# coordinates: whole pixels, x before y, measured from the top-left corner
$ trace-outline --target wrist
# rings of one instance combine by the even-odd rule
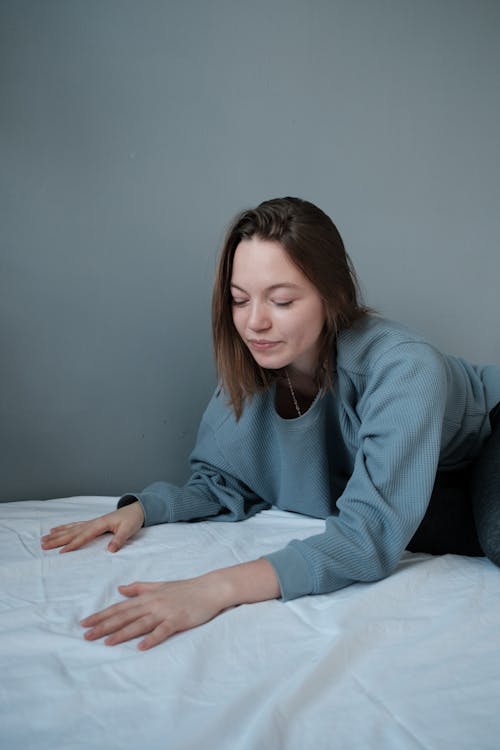
[[[141,528],[145,525],[145,512],[141,502],[137,501],[132,507],[133,507],[135,512],[136,512],[137,518]]]
[[[139,516],[138,508],[140,510],[141,518],[141,526],[146,526],[146,513],[142,502],[136,495],[128,494],[121,497],[117,505],[117,510],[121,511],[126,510],[129,512],[136,513],[138,518]]]
[[[216,570],[202,576],[213,590],[213,594],[219,602],[222,609],[242,604],[254,603],[280,597],[281,593],[277,577],[273,567],[269,561],[263,558],[254,561]]]

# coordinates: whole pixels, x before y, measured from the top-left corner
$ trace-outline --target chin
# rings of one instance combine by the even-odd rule
[[[254,359],[260,367],[270,370],[280,370],[287,367],[291,361],[282,357],[255,357],[254,355]]]

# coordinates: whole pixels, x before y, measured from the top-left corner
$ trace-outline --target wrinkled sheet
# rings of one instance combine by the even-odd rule
[[[175,636],[147,653],[137,651],[138,640],[113,647],[83,640],[79,619],[121,598],[116,589],[123,582],[184,578],[253,558],[282,546],[288,541],[322,531],[323,522],[272,509],[244,522],[230,524],[209,522],[166,525],[144,529],[116,555],[105,550],[109,538],[102,537],[79,551],[64,555],[40,549],[39,538],[52,526],[101,514],[115,508],[115,498],[76,497],[64,499],[0,504],[0,747],[10,750],[121,750],[125,748],[184,750],[239,750],[378,749],[497,750],[500,746],[500,570],[485,559],[450,556],[436,557],[406,553],[396,572],[386,580],[370,584],[357,584],[333,594],[302,598],[288,603],[274,601],[233,608],[206,625]]]

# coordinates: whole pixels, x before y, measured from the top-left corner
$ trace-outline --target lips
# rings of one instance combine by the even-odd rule
[[[271,349],[275,347],[281,343],[280,341],[256,340],[249,340],[248,342],[249,346],[257,350],[264,351]]]

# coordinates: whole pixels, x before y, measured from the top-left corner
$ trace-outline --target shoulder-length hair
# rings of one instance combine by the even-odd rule
[[[255,237],[280,243],[292,261],[316,288],[323,300],[326,318],[321,338],[316,376],[318,388],[332,387],[333,379],[335,341],[339,333],[370,311],[360,302],[359,287],[353,266],[337,228],[329,217],[315,205],[299,198],[287,197],[265,201],[253,209],[245,210],[236,216],[228,231],[220,253],[212,299],[212,328],[215,359],[220,383],[228,396],[237,419],[241,417],[245,400],[268,388],[282,372],[263,368],[257,364],[233,324],[231,285],[234,254],[240,242]]]

